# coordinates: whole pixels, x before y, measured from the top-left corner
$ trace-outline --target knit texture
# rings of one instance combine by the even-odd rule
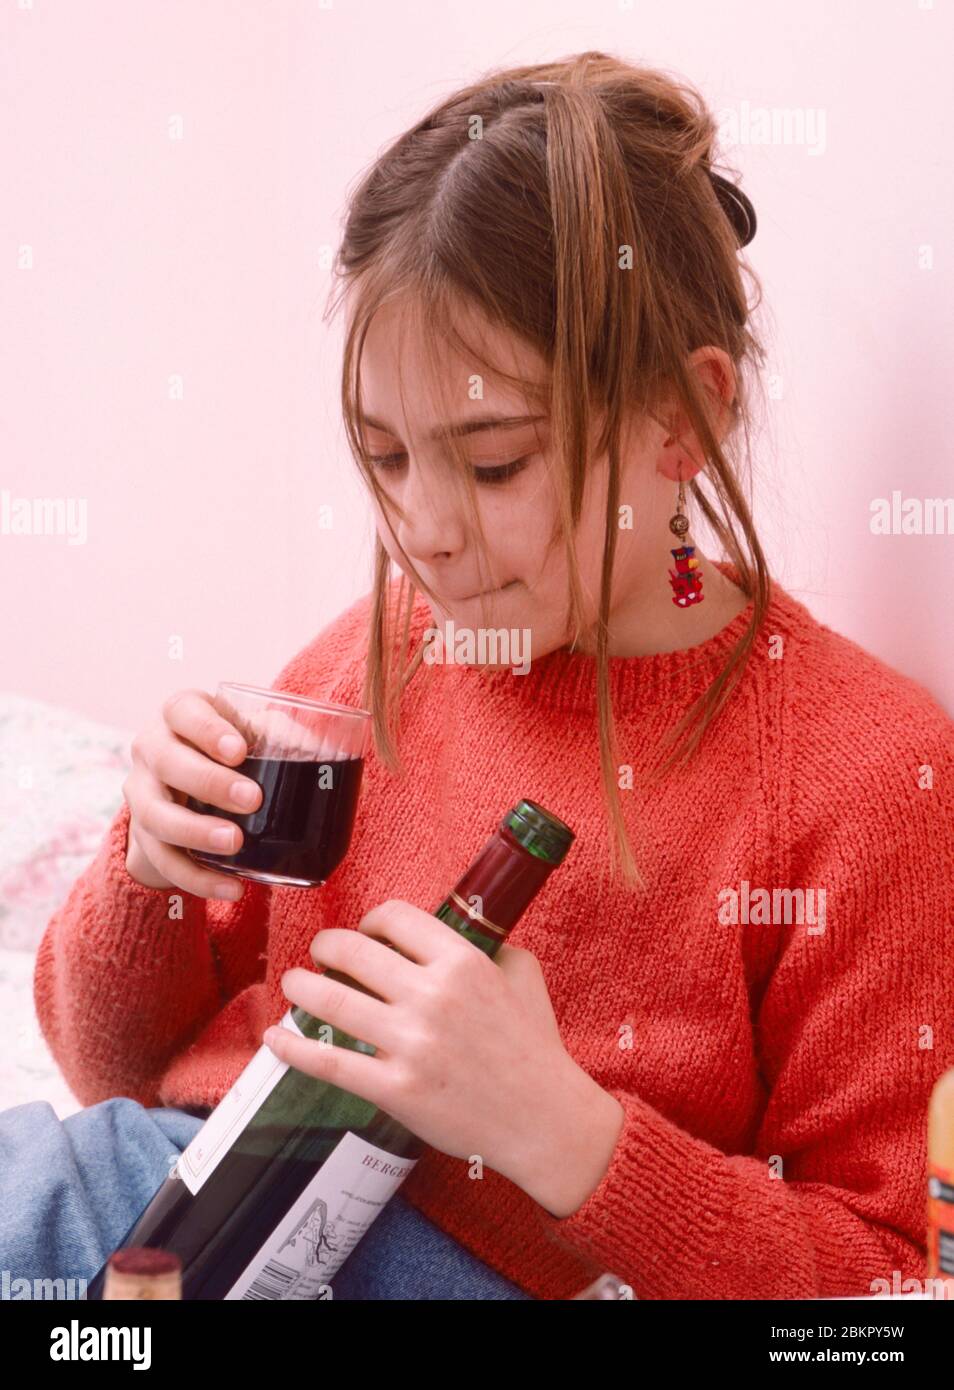
[[[125,871],[128,807],[119,811],[98,853],[50,921],[36,959],[35,1001],[44,1036],[83,1105],[125,1094],[148,1106],[215,1106],[288,1006],[279,979],[294,964],[313,968],[308,944],[323,926],[354,927],[368,909],[394,897],[433,912],[516,799],[529,796],[566,820],[578,838],[509,938],[540,960],[566,1050],[625,1110],[625,1122],[605,1175],[577,1212],[559,1220],[496,1171],[471,1179],[467,1162],[428,1149],[401,1188],[402,1195],[469,1250],[540,1299],[568,1298],[606,1269],[630,1284],[639,1299],[797,1297],[870,1294],[873,1280],[925,1276],[926,1108],[934,1080],[954,1062],[954,724],[924,688],[819,622],[777,583],[741,682],[690,765],[652,787],[638,781],[649,750],[717,673],[751,619],[751,606],[705,643],[678,652],[610,660],[621,759],[632,765],[634,785],[620,794],[646,889],[632,890],[614,880],[597,756],[595,658],[563,649],[534,660],[527,675],[422,664],[403,694],[400,746],[409,775],[397,778],[369,754],[350,853],[322,890],[246,887],[238,905],[181,894],[182,918],[170,918],[168,892],[139,886]],[[275,688],[360,705],[370,595],[335,619],[281,671]],[[814,889],[814,923],[757,908],[758,890]],[[418,594],[413,636],[431,624],[430,609]],[[731,922],[726,889],[750,906]]]

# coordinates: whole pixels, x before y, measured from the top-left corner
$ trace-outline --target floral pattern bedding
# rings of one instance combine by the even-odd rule
[[[0,1055],[0,1110],[35,1099],[49,1101],[61,1119],[81,1108],[62,1076],[40,1032],[33,1004],[32,986],[35,952],[53,912],[64,900],[77,877],[94,856],[122,800],[122,785],[129,767],[131,733],[94,722],[71,711],[24,696],[0,692],[0,1017],[3,1021]]]

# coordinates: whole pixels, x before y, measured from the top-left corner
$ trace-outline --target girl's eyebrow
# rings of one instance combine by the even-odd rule
[[[546,418],[542,415],[532,416],[515,416],[489,415],[485,414],[438,427],[431,431],[429,436],[430,440],[437,440],[448,435],[455,437],[464,436],[492,428],[503,429],[510,429],[538,422]],[[397,437],[397,432],[384,422],[367,415],[362,415],[358,417],[362,424],[382,431]]]

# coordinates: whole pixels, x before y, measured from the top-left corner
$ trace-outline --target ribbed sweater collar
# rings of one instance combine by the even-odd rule
[[[730,653],[751,622],[754,604],[751,600],[722,630],[698,645],[665,653],[608,658],[608,680],[614,711],[621,712],[659,703],[684,704],[701,696],[727,662]],[[516,674],[508,668],[490,671],[459,663],[429,668],[448,684],[447,693],[474,694],[483,691],[491,698],[503,696],[565,713],[595,713],[597,706],[597,663],[595,655],[563,648],[532,659],[527,674]],[[773,615],[780,620],[787,597],[775,582],[770,583],[769,606],[763,620],[763,631]],[[420,634],[433,620],[424,597],[416,595],[417,630]],[[737,570],[728,560],[713,561],[731,581],[738,583]],[[758,644],[749,655],[750,662],[762,648]]]

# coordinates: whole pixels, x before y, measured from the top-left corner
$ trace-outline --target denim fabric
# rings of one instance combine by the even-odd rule
[[[118,1247],[180,1154],[205,1121],[201,1115],[174,1108],[145,1108],[128,1097],[116,1097],[79,1111],[61,1121],[48,1101],[29,1102],[0,1113],[0,1298],[16,1296],[6,1291],[14,1279],[92,1279],[110,1253]],[[412,1207],[397,1192],[331,1282],[334,1300],[465,1299],[477,1300],[532,1299],[530,1295],[479,1260]]]

